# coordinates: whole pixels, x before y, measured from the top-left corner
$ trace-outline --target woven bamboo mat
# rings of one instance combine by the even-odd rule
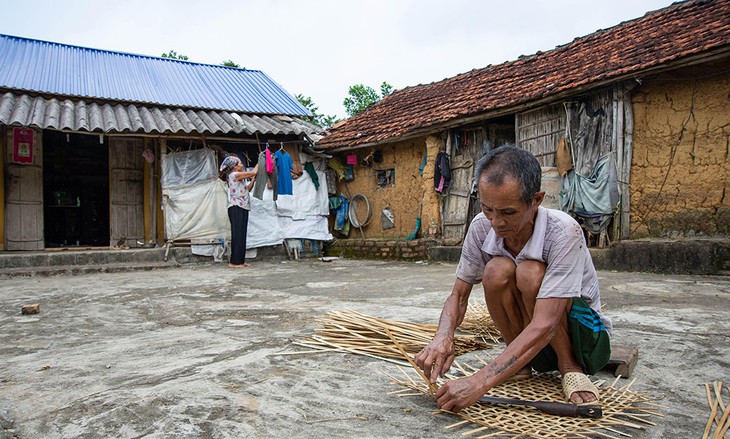
[[[600,405],[604,413],[601,419],[578,418],[545,414],[531,407],[477,403],[457,413],[446,412],[462,419],[444,428],[449,429],[460,429],[462,435],[477,438],[575,438],[598,437],[610,438],[631,437],[631,430],[642,430],[649,425],[657,425],[649,419],[660,415],[660,407],[647,395],[630,389],[632,382],[622,387],[617,386],[618,378],[608,385],[605,381],[595,382],[600,390]],[[533,401],[565,402],[559,375],[550,373],[535,374],[529,379],[504,383],[490,390],[486,395]],[[401,368],[403,377],[392,377],[393,383],[406,388],[391,393],[400,396],[429,395],[429,388],[420,376],[414,375],[414,370]],[[480,369],[455,362],[454,366],[462,372],[460,376],[468,376]],[[439,387],[449,380],[459,378],[448,374],[439,383]]]
[[[727,434],[730,429],[730,400],[726,403],[723,399],[723,383],[720,381],[716,381],[711,384],[705,384],[710,409],[710,413],[702,439],[723,439],[727,438]],[[725,393],[730,395],[730,386],[724,386]]]
[[[403,364],[403,356],[387,334],[386,330],[390,331],[407,353],[414,355],[426,346],[433,338],[437,329],[436,324],[419,324],[383,319],[348,310],[342,311],[331,311],[318,320],[322,327],[317,329],[313,336],[293,342],[297,345],[323,351],[337,351],[363,355]],[[490,348],[498,343],[500,335],[485,306],[473,301],[468,307],[463,323],[459,328],[455,338],[456,356],[472,351]]]

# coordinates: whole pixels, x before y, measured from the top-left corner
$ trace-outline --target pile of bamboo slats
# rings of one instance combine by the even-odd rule
[[[447,412],[462,419],[449,425],[445,429],[461,428],[463,436],[482,438],[490,437],[581,438],[598,436],[606,438],[630,437],[630,430],[642,430],[647,426],[656,424],[649,419],[662,416],[660,408],[652,397],[629,389],[634,381],[623,387],[616,387],[619,377],[609,385],[604,381],[595,382],[600,390],[600,405],[604,414],[598,419],[594,419],[549,415],[527,406],[477,403],[456,413]],[[530,401],[542,401],[565,402],[559,375],[552,373],[535,373],[532,378],[516,381],[508,381],[490,390],[486,395]],[[400,368],[404,376],[392,377],[393,383],[405,388],[390,393],[400,396],[430,396],[433,390],[422,378],[416,378],[411,369]],[[459,372],[459,376],[448,374],[438,380],[439,387],[453,379],[473,374],[487,363],[475,356],[482,363],[476,367],[455,361],[453,365]]]
[[[403,357],[385,330],[389,330],[406,352],[414,355],[431,342],[437,330],[437,325],[410,323],[373,317],[350,310],[328,312],[325,317],[318,320],[322,327],[315,330],[315,335],[299,341],[295,341],[294,344],[318,350],[346,352],[368,356],[394,362],[393,359],[402,359]],[[455,337],[455,345],[456,355],[490,347],[497,343],[498,334],[489,316],[478,316],[478,311],[471,311],[470,320],[478,319],[479,324],[485,323],[488,327],[476,333],[469,333],[460,328],[460,332]]]
[[[709,405],[711,410],[702,439],[725,439],[730,428],[730,402],[724,403],[722,394],[723,388],[723,383],[718,380],[711,384],[705,384]],[[730,387],[726,386],[726,393],[730,393]],[[711,431],[714,426],[714,432]]]

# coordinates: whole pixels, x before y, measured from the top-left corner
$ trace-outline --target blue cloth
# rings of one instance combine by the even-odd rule
[[[293,195],[293,184],[291,175],[291,171],[293,167],[293,162],[290,155],[286,151],[280,150],[275,153],[274,157],[276,161],[276,165],[278,174],[277,185],[277,190],[278,194],[287,195]]]
[[[334,225],[335,230],[339,231],[343,231],[348,221],[349,200],[345,196],[340,195],[341,202],[336,210],[335,227]]]

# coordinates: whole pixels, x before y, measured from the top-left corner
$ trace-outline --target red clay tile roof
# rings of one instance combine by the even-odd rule
[[[318,142],[318,148],[329,149],[379,143],[427,128],[463,118],[544,98],[594,83],[603,82],[704,52],[715,50],[730,50],[730,0],[692,0],[676,3],[638,18],[575,40],[571,43],[510,62],[478,69],[437,82],[398,90],[363,112],[332,129],[332,134]]]

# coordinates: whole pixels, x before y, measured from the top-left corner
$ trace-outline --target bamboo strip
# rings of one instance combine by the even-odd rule
[[[730,427],[730,410],[725,410],[723,416],[721,420],[717,425],[715,432],[711,439],[722,439]]]
[[[401,353],[408,361],[428,385],[431,395],[431,396],[435,396],[437,390],[436,386],[429,381],[429,380],[421,370],[410,357],[403,349],[398,342],[393,336],[391,332],[386,328],[386,332]]]
[[[463,436],[478,437],[517,437],[568,438],[600,437],[614,439],[632,436],[618,428],[626,428],[634,430],[643,430],[650,425],[657,425],[646,418],[659,414],[646,401],[651,400],[647,396],[627,389],[631,385],[620,388],[609,388],[604,381],[600,381],[602,392],[601,402],[604,408],[604,417],[600,419],[587,419],[553,416],[538,412],[528,407],[509,407],[478,404],[464,409],[455,415],[463,420],[449,425],[450,429],[466,425],[464,420],[473,426],[463,432]],[[489,394],[526,400],[546,400],[561,401],[563,397],[559,378],[557,374],[536,374],[531,379],[513,383],[506,383],[491,390]],[[423,393],[429,392],[422,384],[395,383],[408,386]],[[468,371],[470,367],[462,362],[459,366]],[[489,429],[490,433],[483,435],[485,429]],[[634,404],[639,404],[637,411]]]
[[[714,422],[716,421],[716,417],[718,405],[718,400],[713,400],[712,395],[710,388],[710,383],[705,384],[708,400],[710,407],[711,412],[707,421],[702,439],[708,439],[710,433]]]
[[[724,402],[722,399],[722,385],[723,383],[717,380],[714,384],[714,388],[716,396],[716,398],[719,404],[720,409],[724,412],[726,409]]]

